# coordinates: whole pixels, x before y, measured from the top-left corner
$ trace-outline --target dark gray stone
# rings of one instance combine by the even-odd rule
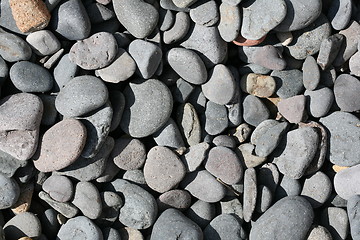
[[[304,88],[303,83],[303,74],[300,70],[294,69],[290,70],[276,71],[271,72],[271,76],[275,79],[277,88],[276,93],[280,98],[287,98],[292,97],[299,94],[299,93],[303,91]]]
[[[216,135],[220,133],[226,129],[228,125],[227,112],[226,108],[224,105],[220,105],[215,103],[209,100],[206,104],[206,108],[205,115],[206,119],[205,124],[205,130],[208,134],[212,135]]]
[[[0,55],[3,59],[9,62],[25,61],[30,59],[32,54],[32,51],[28,43],[18,36],[4,31],[0,31],[0,40],[1,44]],[[1,6],[3,2],[8,2],[8,0],[4,1],[1,1]]]
[[[55,82],[54,91],[57,92],[65,86],[69,81],[75,77],[77,73],[79,68],[75,63],[71,62],[69,58],[69,54],[65,54],[59,61],[59,62],[54,69],[53,75],[54,75]]]
[[[329,88],[328,87],[324,87],[313,91],[306,90],[304,94],[307,98],[307,109],[310,114],[314,117],[318,118],[326,116],[326,115],[329,111],[333,103],[334,99],[334,95],[333,91]]]
[[[243,115],[244,121],[250,125],[255,126],[255,127],[265,120],[269,118],[270,117],[270,113],[268,109],[264,103],[260,99],[255,96],[251,95],[249,95],[244,98],[243,103]]]

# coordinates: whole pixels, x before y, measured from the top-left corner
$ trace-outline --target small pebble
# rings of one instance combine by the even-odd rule
[[[308,235],[307,240],[319,240],[317,239],[326,240],[331,240],[333,239],[330,233],[325,227],[318,225],[314,226],[313,226]]]
[[[352,1],[346,0],[334,0],[336,1],[332,1],[330,6],[329,7],[327,15],[332,26],[335,30],[341,30],[345,28],[348,24],[351,18],[353,5],[352,7]]]
[[[241,78],[240,84],[241,90],[249,94],[259,97],[264,98],[272,96],[274,93],[276,88],[276,84],[274,79],[273,77],[259,74],[250,73],[245,75]]]
[[[252,59],[253,63],[257,64],[271,70],[278,70],[280,71],[285,69],[286,67],[286,62],[283,58],[280,52],[274,46],[270,45],[265,45],[265,46],[257,48]]]
[[[6,209],[13,206],[18,200],[20,195],[20,188],[17,182],[13,179],[5,176],[6,175],[0,174],[0,187],[2,195],[0,202],[0,209]]]
[[[301,194],[305,199],[307,199],[312,206],[314,208],[318,208],[328,200],[332,191],[332,183],[328,176],[322,172],[320,171],[306,178],[303,187]]]
[[[360,82],[357,78],[352,76],[348,74],[340,74],[342,75],[338,76],[335,82],[334,86],[334,90],[335,101],[342,111],[351,112],[357,111],[360,110],[360,98],[358,94],[357,94],[360,90]]]
[[[249,96],[246,96],[243,102],[243,115],[244,121],[250,125],[255,126],[259,125],[264,120],[268,119],[270,114],[268,109],[265,105],[260,99],[255,96],[251,95],[247,95]]]
[[[158,146],[165,146],[170,148],[177,149],[185,146],[183,139],[178,126],[175,121],[171,118],[169,118],[168,122],[160,129],[156,132],[153,135],[153,137]]]
[[[217,104],[211,101],[206,102],[206,107],[205,116],[207,120],[205,123],[205,130],[208,134],[212,135],[216,135],[220,133],[225,130],[225,129],[228,125],[227,111],[225,106]]]
[[[302,70],[303,72],[303,81],[304,87],[308,90],[315,90],[317,87],[319,83],[320,79],[320,71],[318,67],[317,63],[314,57],[311,56],[307,56],[303,64]]]
[[[72,202],[84,215],[90,219],[95,219],[99,217],[101,213],[102,209],[102,205],[99,192],[95,185],[89,182],[78,182],[75,188],[74,197],[72,201]]]
[[[307,119],[306,108],[306,97],[303,95],[298,95],[289,98],[280,100],[277,106],[278,108],[279,113],[287,120],[291,123],[298,123],[306,120]]]
[[[119,138],[115,140],[115,144],[112,152],[111,153],[110,158],[120,169],[129,170],[133,170],[141,168],[145,162],[146,156],[146,150],[144,144],[140,140],[132,138]]]
[[[61,44],[59,40],[57,38],[51,31],[47,30],[39,30],[41,31],[37,31],[30,34],[26,37],[26,40],[37,55],[42,56],[50,55],[56,52],[61,48]]]
[[[198,117],[197,113],[194,107],[189,103],[185,103],[185,104],[180,105],[176,114],[177,116],[177,120],[180,131],[185,138],[186,142],[191,146],[198,144],[201,140],[201,130],[200,121]]]
[[[39,195],[39,198],[45,202],[51,207],[58,212],[67,218],[72,218],[76,216],[78,213],[79,211],[80,210],[71,203],[65,202],[59,202],[51,198],[50,195],[43,191],[40,191],[38,195]]]
[[[233,216],[229,214],[220,214],[212,220],[209,224],[204,230],[204,238],[207,239],[211,240],[232,239],[240,239],[238,240],[244,239],[244,237],[245,233],[242,227],[240,222]]]
[[[187,192],[188,191],[175,189],[176,190],[171,190],[160,195],[158,199],[157,200],[158,206],[160,211],[163,211],[169,208],[174,208],[178,210],[183,211],[190,207],[191,203],[191,195]]]
[[[253,144],[249,143],[243,143],[245,144],[241,144],[238,148],[240,152],[239,155],[243,157],[244,163],[247,168],[250,168],[255,167],[260,165],[266,161],[266,157],[260,157],[255,155],[254,153],[255,147]]]
[[[212,141],[212,143],[216,146],[221,146],[226,147],[232,149],[234,149],[236,147],[236,143],[234,137],[226,135],[217,135]]]
[[[249,168],[245,170],[244,177],[244,183],[243,204],[243,213],[244,221],[246,222],[250,222],[252,218],[253,213],[255,209],[257,198],[258,193],[257,184],[256,172],[254,168]]]

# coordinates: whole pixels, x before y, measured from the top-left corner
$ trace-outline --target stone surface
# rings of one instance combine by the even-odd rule
[[[218,8],[215,1],[213,0],[207,1],[209,0],[198,0],[197,2],[192,5],[189,12],[191,20],[197,24],[203,25],[206,26],[212,26],[216,24],[218,22],[219,18],[219,13]]]
[[[218,27],[220,35],[226,42],[230,42],[236,39],[239,34],[241,26],[241,17],[240,8],[237,6],[231,5],[227,3],[223,2],[222,2],[219,8],[220,18],[219,24]]]
[[[317,208],[321,206],[325,203],[328,198],[329,198],[332,191],[332,183],[328,176],[324,173],[320,171],[312,175],[305,179],[305,180],[301,194],[305,199],[307,199],[312,206],[313,208]]]
[[[72,199],[74,192],[74,188],[72,183],[70,179],[65,176],[59,176],[53,175],[46,179],[42,186],[43,190],[49,194],[51,198],[52,198],[57,201],[62,202],[66,202]]]
[[[262,75],[260,74],[251,73],[244,75],[241,79],[240,84],[241,90],[245,92],[255,96],[264,98],[265,97],[269,97],[274,94],[276,88],[276,84],[274,78],[270,76]]]
[[[166,44],[172,44],[178,42],[184,38],[188,32],[191,22],[190,18],[188,14],[184,12],[177,12],[175,16],[175,21],[173,26],[168,30],[163,32],[163,42]]]
[[[253,55],[252,59],[253,63],[254,63],[268,69],[275,70],[284,70],[286,67],[286,63],[285,59],[283,59],[282,55],[278,49],[271,45],[264,45],[266,46],[259,47],[256,49]]]
[[[355,195],[348,199],[347,204],[347,212],[349,220],[350,228],[350,232],[353,239],[358,239],[359,237],[359,227],[360,221],[358,213],[360,209],[359,208],[360,195]]]
[[[111,153],[110,158],[120,169],[129,170],[133,170],[141,168],[145,162],[146,156],[146,150],[144,144],[140,140],[132,138],[119,138],[115,140],[115,144],[112,152]]]
[[[344,36],[341,34],[335,34],[323,39],[323,40],[321,44],[317,59],[317,62],[322,69],[324,70],[330,67],[330,66],[333,62],[337,56],[341,47],[342,43],[344,40]]]
[[[313,91],[308,91],[307,89],[304,93],[305,97],[307,97],[307,109],[310,114],[314,117],[318,118],[326,116],[326,115],[329,111],[334,101],[334,95],[333,91],[329,88],[328,87],[324,87]]]
[[[249,168],[245,170],[244,177],[244,182],[243,203],[243,213],[244,221],[249,222],[250,222],[251,219],[256,205],[258,191],[257,190],[257,183],[256,172],[254,168]]]
[[[0,31],[0,41],[2,45],[1,49],[0,50],[0,54],[3,59],[9,62],[15,62],[24,60],[28,60],[31,58],[32,52],[31,48],[28,43],[18,36],[14,34],[9,33]]]
[[[178,210],[183,211],[190,207],[191,203],[191,196],[187,191],[183,190],[175,189],[176,190],[171,190],[161,194],[157,200],[158,206],[160,211],[163,211],[169,208],[174,208]]]
[[[244,121],[250,125],[255,126],[259,125],[264,120],[268,119],[270,114],[268,109],[262,101],[258,98],[252,95],[249,95],[244,98],[243,105],[243,115]]]
[[[160,129],[158,131],[153,134],[153,137],[158,146],[165,146],[170,148],[177,149],[185,146],[181,133],[178,126],[175,121],[171,118],[169,118],[168,122]]]
[[[313,226],[308,235],[307,240],[316,240],[320,239],[325,240],[331,240],[333,239],[329,231],[324,227],[319,225],[314,225],[316,226]]]
[[[208,226],[204,229],[204,238],[207,239],[211,240],[232,239],[237,239],[241,240],[244,239],[245,232],[242,228],[241,223],[233,216],[229,214],[220,214],[210,222]]]
[[[41,224],[39,218],[34,214],[29,212],[25,212],[17,215],[10,219],[3,227],[6,239],[11,240],[16,240],[22,237],[26,237],[27,236],[31,238],[36,238],[40,236],[41,232]]]
[[[39,30],[41,31],[37,31],[30,34],[26,37],[26,41],[27,41],[35,53],[40,56],[44,56],[53,54],[61,48],[61,44],[59,40],[57,38],[51,31],[47,30]]]
[[[225,130],[228,125],[227,110],[225,106],[217,104],[209,100],[206,104],[205,116],[206,118],[205,126],[205,130],[208,134],[212,135],[216,135],[220,133]]]
[[[208,149],[209,151],[210,146],[207,142],[202,142],[200,143],[189,147],[185,153],[181,156],[181,160],[182,160],[188,172],[192,172],[196,170],[201,164],[203,162],[207,155]]]
[[[179,128],[187,143],[191,146],[198,144],[201,140],[201,130],[200,121],[196,111],[194,107],[189,103],[186,103],[179,106],[176,115]]]
[[[360,110],[360,98],[356,93],[360,91],[360,82],[357,78],[352,76],[348,74],[340,74],[342,75],[338,76],[335,82],[334,86],[334,90],[335,101],[342,111],[351,112],[352,112]]]
[[[287,98],[292,97],[298,94],[303,91],[304,86],[303,85],[303,75],[301,71],[296,69],[291,69],[293,70],[274,71],[270,74],[275,80],[277,88],[276,90],[276,94],[281,98]]]
[[[99,191],[98,190],[95,185],[89,182],[80,182],[76,184],[74,196],[72,202],[83,214],[85,216],[91,219],[95,219],[99,217],[102,211],[102,205]]]
[[[289,98],[280,100],[278,104],[277,105],[279,113],[287,120],[291,123],[298,123],[306,120],[307,119],[306,108],[305,110],[306,104],[306,97],[303,95],[298,95]]]
[[[56,237],[60,240],[81,239],[95,240],[104,238],[103,237],[102,232],[98,226],[88,218],[84,216],[78,216],[69,220],[63,225],[61,227]]]
[[[5,176],[6,175],[0,174],[0,190],[2,194],[2,196],[0,200],[0,209],[4,209],[12,207],[17,201],[19,199],[20,193],[20,188],[17,182],[13,179]]]
[[[314,57],[310,56],[307,56],[303,64],[302,70],[303,72],[303,81],[304,87],[308,90],[315,90],[317,87],[320,81],[320,71],[318,67],[317,63]]]
[[[345,28],[348,24],[351,18],[352,10],[353,8],[352,1],[346,0],[334,0],[336,1],[332,1],[328,11],[327,15],[332,26],[335,30],[341,30]]]

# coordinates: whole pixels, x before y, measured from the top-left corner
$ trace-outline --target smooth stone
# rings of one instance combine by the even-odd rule
[[[172,90],[173,97],[175,102],[184,103],[188,100],[192,92],[194,91],[195,87],[196,86],[194,86],[185,80],[181,78],[179,78],[176,82],[176,86],[173,87]]]
[[[138,230],[133,228],[125,227],[119,229],[120,235],[121,236],[120,240],[132,240],[130,239],[139,240],[144,240],[143,234]],[[117,238],[116,240],[118,240]]]
[[[89,36],[91,37],[76,42],[71,48],[69,54],[69,59],[75,63],[83,69],[88,70],[93,70],[106,67],[112,63],[116,56],[118,51],[118,46],[115,37],[111,33],[105,32],[100,32]]]
[[[192,172],[198,169],[198,168],[206,158],[208,150],[209,150],[210,146],[207,142],[202,142],[200,143],[189,147],[185,153],[181,156],[181,159],[185,166],[187,170],[187,172]]]
[[[81,116],[90,112],[97,109],[102,106],[107,102],[108,98],[108,91],[104,83],[100,79],[93,76],[87,75],[75,77],[64,86],[60,91],[56,98],[55,105],[58,112],[67,117],[74,117]]]
[[[271,71],[271,70],[259,65],[253,63],[249,63],[249,64],[244,65],[240,67],[239,68],[238,70],[240,75],[244,75],[253,73],[263,75],[269,74]]]
[[[275,80],[277,88],[276,90],[276,94],[281,98],[287,98],[292,97],[299,94],[303,91],[304,88],[303,83],[303,74],[300,70],[296,69],[291,69],[293,70],[274,71],[270,74]]]
[[[9,75],[9,69],[7,65],[7,64],[4,59],[0,56],[0,87],[5,82]]]
[[[344,40],[344,36],[341,34],[333,34],[327,38],[323,39],[322,44],[321,42],[320,49],[318,54],[317,61],[318,65],[324,70],[330,67],[333,62],[337,56]]]
[[[5,1],[1,1],[0,10],[1,13],[0,18],[0,26],[1,26],[11,31],[12,32],[19,34],[24,34],[24,33],[20,31],[20,30],[16,24],[15,20],[13,16],[11,7],[10,6],[10,0],[3,0]]]
[[[190,207],[186,212],[186,216],[189,218],[202,228],[205,228],[216,215],[215,205],[211,203],[206,202],[199,200],[197,200],[194,204],[190,206]]]
[[[139,0],[134,1],[130,0],[122,0],[120,1],[114,1],[113,3],[115,12],[117,17],[120,22],[134,37],[139,38],[144,38],[150,35],[158,23],[159,15],[155,7],[145,1]]]
[[[221,200],[225,196],[226,192],[226,188],[219,182],[206,170],[201,170],[199,171],[195,171],[187,174],[184,179],[180,185],[181,187],[190,192],[190,194],[196,198],[205,202],[213,203]]]
[[[43,114],[41,122],[41,125],[50,126],[55,124],[57,119],[58,113],[55,107],[55,101],[56,97],[57,96],[53,95],[41,94],[43,95],[38,95],[42,101],[43,103]]]
[[[241,223],[243,223],[243,209],[242,204],[238,198],[230,198],[226,199],[226,198],[220,201],[221,213],[222,214],[229,214],[233,216]]]
[[[359,181],[357,177],[360,170],[360,165],[355,165],[355,166],[345,169],[337,173],[336,174],[334,178],[334,188],[337,194],[342,198],[346,200],[350,198],[354,195],[360,195]]]
[[[259,213],[263,213],[271,206],[273,198],[273,194],[267,186],[263,185],[259,185],[257,201],[255,208],[255,210]]]
[[[305,179],[301,195],[302,196],[309,201],[313,208],[318,208],[322,206],[329,198],[331,194],[332,190],[332,183],[328,176],[324,173],[320,171],[319,171],[313,175],[310,176]]]
[[[307,109],[310,114],[314,117],[318,118],[326,116],[330,109],[333,103],[334,99],[334,95],[333,91],[329,88],[328,87],[324,87],[313,91],[306,90],[304,94],[305,97],[307,97]]]
[[[53,175],[48,178],[45,181],[42,185],[43,190],[50,195],[51,198],[59,202],[66,202],[71,200],[73,196],[74,192],[74,188],[73,185],[71,181],[68,177],[64,176],[59,176]]]
[[[321,225],[328,229],[332,236],[334,240],[342,240],[347,238],[349,231],[349,222],[346,210],[341,208],[333,207],[329,207],[324,209],[322,213],[321,212],[320,221]]]
[[[183,211],[189,208],[191,204],[191,196],[187,191],[183,190],[175,189],[176,190],[171,190],[164,193],[159,196],[157,200],[158,206],[160,211],[163,211],[169,208],[174,208],[178,210]]]
[[[75,188],[74,197],[74,198],[72,202],[84,215],[90,219],[95,219],[99,217],[102,211],[102,205],[99,191],[98,190],[95,185],[89,182],[78,182]]]
[[[359,229],[360,225],[360,219],[358,214],[360,209],[359,208],[360,204],[359,206],[360,197],[359,195],[355,195],[348,199],[347,204],[347,212],[349,220],[350,230],[351,235],[353,239],[359,239],[360,235]]]
[[[267,164],[263,164],[258,170],[257,175],[257,184],[265,186],[269,189],[265,191],[270,191],[271,194],[274,194],[278,186],[280,177],[280,174],[278,170],[276,165],[272,163],[265,163]]]
[[[218,146],[226,147],[232,149],[236,148],[236,142],[234,138],[234,137],[226,135],[217,135],[212,141],[212,142],[214,145],[220,147]]]
[[[47,30],[41,30],[39,31],[33,32],[29,34],[26,38],[26,40],[37,55],[42,56],[50,55],[56,52],[61,48],[61,44],[59,40],[57,38],[51,31]]]
[[[82,181],[90,181],[96,179],[102,175],[105,170],[108,163],[108,158],[114,146],[114,140],[110,137],[108,137],[96,155],[90,158],[79,157],[75,162],[53,174],[57,174],[66,176],[71,177],[77,180]]]
[[[278,103],[277,107],[280,114],[287,120],[291,123],[298,123],[306,120],[307,119],[307,115],[305,107],[306,107],[306,97],[303,95],[298,95],[296,96],[290,97],[285,99],[281,99]]]
[[[360,68],[359,64],[360,58],[360,53],[358,52],[356,53],[350,58],[349,63],[349,67],[351,74],[356,76],[359,77],[360,75]]]
[[[240,160],[235,153],[235,152],[230,149],[225,147],[220,146],[218,147],[214,147],[210,149],[207,159],[205,163],[205,169],[210,173],[225,183],[230,185],[238,183],[242,179],[243,171],[244,171],[242,166]]]
[[[160,0],[160,4],[161,8],[168,10],[170,10],[178,12],[182,11],[185,12],[189,12],[189,8],[180,8],[175,5],[173,1],[174,0]]]
[[[288,196],[299,196],[302,190],[302,185],[299,180],[288,177],[285,175],[284,175],[276,189],[275,195],[275,199],[278,200]]]
[[[175,20],[175,14],[170,10],[166,10],[161,8],[159,12],[159,27],[160,31],[166,31],[170,29],[173,25]]]
[[[193,50],[197,52],[204,62],[207,68],[211,68],[217,64],[221,63],[225,60],[227,53],[227,45],[225,41],[221,37],[218,30],[216,26],[207,27],[199,24],[195,24],[194,28],[190,27],[189,32],[190,33],[180,45],[188,49]]]
[[[320,81],[320,71],[318,67],[317,63],[314,57],[310,56],[307,56],[303,64],[302,70],[303,72],[303,82],[304,86],[306,89],[311,91],[316,89]]]
[[[276,84],[274,78],[270,76],[262,75],[261,74],[249,73],[250,74],[245,74],[241,79],[240,84],[241,90],[249,94],[259,97],[264,98],[272,96],[275,92],[276,88]]]
[[[318,0],[313,0],[305,2],[298,0],[285,0],[287,8],[287,12],[284,20],[277,26],[276,25],[275,31],[282,32],[288,32],[297,30],[302,29],[306,27],[312,23],[318,18],[321,13],[322,7],[322,1]]]
[[[115,91],[109,91],[109,98],[111,106],[113,110],[112,120],[111,121],[110,132],[116,130],[118,127],[120,123],[123,113],[125,105],[125,98],[121,91],[113,90]]]
[[[284,151],[282,152],[280,156],[275,158],[274,162],[277,166],[280,172],[287,176],[292,178],[297,179],[301,178],[304,174],[307,168],[310,164],[314,157],[318,148],[319,140],[320,142],[319,136],[317,132],[314,128],[310,127],[306,127],[293,130],[288,132],[286,136],[286,143]]]
[[[50,28],[55,32],[65,38],[69,40],[79,40],[87,38],[90,34],[91,28],[91,23],[88,15],[82,1],[78,0],[69,0],[58,5],[52,12],[52,16],[50,24]]]
[[[0,151],[0,173],[9,178],[13,176],[18,169],[26,166],[27,165],[27,161],[22,161],[18,159],[15,158],[7,153]]]
[[[256,172],[254,168],[247,168],[244,173],[244,179],[243,206],[243,217],[245,222],[250,222],[252,218],[253,213],[255,209],[257,198],[258,193],[257,184]]]
[[[0,174],[0,188],[2,195],[0,202],[0,209],[6,209],[11,207],[18,201],[20,194],[20,188],[17,182],[13,179],[4,175],[5,174]]]
[[[23,92],[46,92],[52,89],[54,80],[50,72],[45,68],[34,63],[26,61],[21,61],[14,64],[10,69],[9,75],[12,82],[16,88]]]
[[[269,119],[262,122],[256,127],[251,136],[251,143],[255,145],[255,151],[256,155],[262,157],[266,157],[272,153],[274,149],[278,146],[283,136],[286,132],[289,126],[289,124],[285,122],[279,122],[273,119]]]
[[[194,4],[192,5],[189,12],[191,20],[197,24],[207,26],[212,26],[216,24],[219,20],[220,15],[219,12],[218,8],[215,1],[213,0],[199,0]]]
[[[153,225],[157,218],[158,210],[156,201],[154,197],[148,192],[142,188],[125,180],[117,179],[110,183],[108,187],[110,191],[114,191],[123,195],[124,201],[124,206],[120,210],[119,221],[126,226],[137,229],[144,229],[148,228]]]
[[[66,119],[59,122],[46,131],[41,139],[39,151],[38,155],[33,158],[35,168],[43,172],[50,172],[64,168],[75,162],[80,155],[85,145],[87,135],[86,130],[84,126],[80,121],[73,119]]]
[[[277,26],[283,21],[287,14],[287,6],[286,1],[280,0],[272,1],[271,3],[265,0],[258,1],[251,1],[243,5],[243,11],[241,31],[241,35],[247,39],[256,40],[260,39]],[[267,11],[263,11],[264,8]]]
[[[158,192],[163,193],[172,189],[176,187],[185,176],[186,170],[184,165],[174,152],[167,148],[159,146],[155,146],[149,150],[145,163],[144,168],[144,174],[146,182],[150,188]]]
[[[163,32],[163,42],[166,44],[172,44],[178,42],[184,38],[188,32],[188,31],[190,27],[191,21],[189,16],[188,13],[182,12],[177,12],[175,16],[175,21],[173,26],[168,30]]]
[[[215,103],[222,105],[228,104],[233,98],[235,94],[236,87],[235,86],[235,80],[233,75],[228,67],[222,64],[217,64],[212,70],[209,75],[209,79],[206,83],[202,84],[202,91],[206,98]]]
[[[335,82],[334,86],[334,90],[335,101],[342,111],[351,112],[352,112],[360,110],[360,98],[357,93],[360,91],[360,82],[357,78],[352,76],[348,74],[340,74],[342,75],[338,76]]]
[[[101,183],[108,182],[112,181],[119,172],[120,172],[120,168],[118,168],[115,164],[112,159],[108,158],[108,159],[106,162],[105,168],[101,174],[96,180],[96,182]]]
[[[239,240],[245,239],[245,233],[240,223],[237,218],[229,214],[220,214],[211,221],[207,227],[203,231],[205,239],[214,240],[228,239]]]
[[[320,46],[323,40],[324,39],[330,36],[331,32],[331,26],[328,20],[325,15],[321,14],[313,23],[308,26],[297,31],[293,31],[294,40],[294,44],[290,44],[286,49],[289,51],[290,55],[296,59],[301,60],[305,59],[307,56],[316,54],[320,50]]]
[[[169,64],[179,76],[188,82],[193,84],[198,85],[202,84],[206,82],[208,77],[207,70],[204,63],[197,53],[191,50],[184,48],[173,48],[168,51],[166,57]]]
[[[64,224],[61,226],[59,231],[57,235],[57,239],[62,240],[80,239],[93,240],[99,240],[103,239],[103,236],[101,231],[99,227],[92,221],[88,218],[84,216],[77,216],[77,217],[70,219]]]
[[[258,98],[257,97],[252,95],[249,95],[244,98],[243,103],[243,115],[244,121],[250,125],[255,126],[255,127],[261,123],[263,121],[269,118],[270,117],[270,113],[268,109],[264,103]]]
[[[135,184],[141,187],[146,190],[150,190],[150,189],[147,184],[145,180],[144,174],[142,169],[138,169],[134,170],[128,170],[124,173],[123,178],[123,179]]]
[[[224,131],[228,126],[227,110],[225,106],[217,104],[211,101],[206,102],[205,118],[206,116],[205,126],[205,130],[208,134],[212,135],[216,135]]]
[[[59,92],[66,84],[76,76],[79,69],[79,67],[69,59],[69,55],[68,53],[64,55],[63,55],[54,69],[53,74],[55,81],[54,85],[55,84],[54,88],[53,88],[55,92]]]
[[[10,219],[3,227],[6,239],[9,240],[16,240],[22,237],[26,237],[35,238],[39,237],[41,234],[42,229],[41,224],[39,218],[33,213],[29,212],[25,212],[17,215]]]
[[[282,46],[288,46],[293,40],[293,36],[291,32],[276,32],[276,36],[279,40],[280,41]]]
[[[170,148],[177,149],[185,146],[181,133],[178,126],[175,121],[171,118],[169,118],[168,122],[160,129],[156,132],[153,134],[153,138],[158,146],[165,146]]]
[[[197,144],[200,143],[201,139],[201,130],[200,121],[196,111],[194,107],[189,103],[185,103],[185,104],[180,105],[177,110],[176,115],[177,120],[180,131],[183,135],[188,145],[192,146]]]
[[[252,59],[253,63],[257,64],[271,70],[284,70],[286,67],[286,62],[283,58],[281,54],[274,46],[270,45],[266,45],[261,47],[257,48]]]
[[[198,1],[196,0],[172,0],[176,7],[177,6],[179,8],[185,8],[189,7],[196,2]]]
[[[227,3],[222,2],[219,7],[220,19],[218,26],[219,33],[223,40],[227,42],[231,42],[236,39],[239,34],[241,25],[241,19],[240,8],[236,5],[234,6]]]
[[[347,26],[350,21],[352,14],[353,4],[352,6],[352,1],[348,0],[334,0],[336,1],[332,1],[329,7],[327,14],[327,16],[332,26],[335,30],[342,30]]]
[[[79,211],[80,210],[71,203],[67,202],[59,202],[51,198],[50,195],[43,191],[40,191],[38,195],[39,195],[39,198],[45,202],[52,208],[67,218],[72,218],[76,216],[78,213]]]
[[[195,223],[184,215],[178,210],[174,209],[167,209],[161,214],[155,223],[151,235],[150,240],[173,239],[179,236],[185,239],[190,239],[199,240],[203,239],[203,234],[200,227]],[[174,229],[174,223],[177,226]]]
[[[309,232],[307,239],[308,240],[319,240],[317,239],[326,240],[331,240],[333,239],[330,233],[325,227],[318,225],[314,225]]]
[[[111,10],[103,5],[98,3],[93,3],[86,6],[86,10],[89,16],[91,23],[96,24],[96,23],[100,23],[111,19],[115,17],[115,13]]]
[[[328,130],[330,138],[330,142],[329,146],[330,152],[329,157],[329,161],[340,166],[352,166],[356,165],[360,163],[360,161],[358,157],[360,153],[360,149],[356,147],[356,143],[359,137],[360,131],[359,127],[360,121],[357,117],[349,113],[336,111],[323,118],[320,118],[320,123]]]
[[[255,147],[256,146],[250,143],[242,143],[244,144],[240,144],[238,148],[239,151],[238,152],[239,154],[242,158],[246,167],[249,168],[256,167],[260,165],[265,162],[267,158],[266,157],[262,157],[256,156],[254,153]]]
[[[18,36],[4,31],[2,33],[0,30],[0,40],[1,44],[0,55],[4,60],[10,62],[25,61],[30,59],[32,54],[32,50],[28,43],[24,40]],[[4,1],[5,2],[9,0]]]
[[[109,227],[102,229],[103,239],[106,240],[120,240],[122,239],[120,233],[120,228],[119,231],[117,229]],[[139,240],[141,240],[140,238]]]
[[[111,153],[110,158],[120,169],[129,170],[133,170],[141,168],[144,165],[146,157],[146,149],[143,143],[139,139],[122,137],[115,140],[115,144],[112,152]]]
[[[52,208],[48,208],[41,214],[41,218],[40,219],[42,226],[46,226],[46,228],[43,228],[43,232],[46,236],[54,238],[56,238],[56,236],[60,228],[60,224],[57,219],[57,217],[58,213],[53,209]]]
[[[111,64],[106,67],[96,70],[96,75],[97,75],[103,80],[107,82],[113,83],[117,83],[125,81],[128,79],[135,73],[136,69],[136,63],[126,50],[119,48],[117,54],[114,59],[114,60]]]

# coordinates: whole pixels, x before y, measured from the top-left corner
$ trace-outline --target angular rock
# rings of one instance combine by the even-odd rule
[[[158,146],[165,146],[171,148],[177,149],[185,146],[182,136],[178,127],[174,120],[171,118],[169,118],[168,122],[160,129],[156,132],[153,135],[153,137]]]
[[[204,160],[210,147],[210,145],[209,144],[205,142],[201,142],[201,143],[191,146],[188,148],[184,155],[181,156],[181,160],[182,160],[188,172],[192,172],[196,170],[201,164]]]
[[[198,1],[192,5],[189,12],[191,20],[197,24],[203,25],[206,26],[212,26],[216,24],[219,20],[219,13],[218,8],[215,1],[213,0],[200,0]]]
[[[194,107],[189,103],[185,103],[185,104],[180,105],[176,114],[177,114],[177,121],[181,132],[185,138],[188,144],[188,145],[192,146],[197,144],[200,143],[201,139],[201,130],[200,121],[198,117],[197,113]]]

